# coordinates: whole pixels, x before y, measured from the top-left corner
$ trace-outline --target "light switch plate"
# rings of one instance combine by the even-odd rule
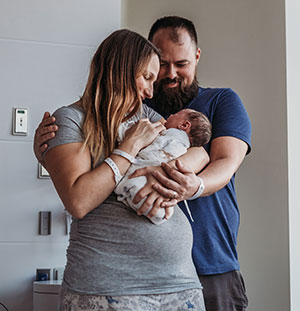
[[[26,136],[28,132],[28,112],[27,108],[13,108],[13,135],[17,135]]]

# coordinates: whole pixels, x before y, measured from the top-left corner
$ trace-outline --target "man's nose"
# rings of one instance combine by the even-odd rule
[[[173,79],[177,77],[177,73],[176,69],[174,65],[169,65],[167,71],[167,77],[171,79]]]

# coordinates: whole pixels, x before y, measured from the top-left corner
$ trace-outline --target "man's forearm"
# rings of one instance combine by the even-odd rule
[[[221,137],[214,140],[211,145],[211,161],[208,165],[199,175],[203,180],[205,185],[205,189],[201,196],[207,196],[221,189],[226,185],[227,185],[234,174],[238,169],[244,158],[246,154],[248,147],[246,143],[238,139],[231,137]]]
[[[205,188],[201,196],[201,197],[210,195],[218,191],[228,184],[231,178],[236,171],[236,167],[231,159],[226,158],[224,159],[219,159],[209,163],[209,165],[198,175],[204,180]]]
[[[192,172],[196,173],[196,174],[200,172],[209,162],[209,157],[207,153],[204,148],[194,147],[190,148],[189,148],[187,152],[178,158],[184,166]],[[173,168],[177,169],[175,163],[176,159],[171,161],[167,163],[173,167]]]

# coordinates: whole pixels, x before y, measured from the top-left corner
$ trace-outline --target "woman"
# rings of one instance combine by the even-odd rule
[[[151,43],[141,36],[128,30],[121,30],[113,33],[100,45],[92,60],[87,86],[81,99],[72,105],[58,109],[54,114],[59,129],[54,139],[48,142],[49,146],[44,158],[44,162],[58,193],[66,208],[73,217],[60,303],[61,310],[183,310],[187,309],[204,310],[201,286],[191,259],[192,237],[191,228],[184,214],[177,207],[171,219],[159,226],[155,226],[145,217],[138,216],[132,209],[117,201],[113,191],[121,175],[125,174],[130,165],[125,154],[135,157],[140,150],[150,144],[164,128],[162,117],[142,104],[142,99],[152,97],[153,85],[159,71],[159,53]],[[118,127],[129,120],[137,123],[127,131],[124,140],[118,145],[118,149],[123,151],[123,155],[114,154]],[[147,198],[158,208],[166,200],[152,189]],[[197,171],[205,165],[206,154],[198,150]],[[182,157],[182,162],[189,163],[196,150],[192,150]]]

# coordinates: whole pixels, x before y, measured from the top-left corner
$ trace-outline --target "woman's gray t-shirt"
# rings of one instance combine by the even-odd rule
[[[67,251],[67,262],[65,270],[63,283],[68,289],[78,293],[116,296],[121,295],[170,293],[195,288],[201,288],[191,257],[192,243],[192,231],[189,223],[182,211],[176,205],[174,214],[169,220],[160,225],[154,225],[144,216],[138,216],[135,211],[117,200],[115,194],[111,194],[104,202],[81,219],[73,219],[71,227],[69,245]],[[59,145],[83,141],[83,136],[81,128],[84,118],[84,114],[77,104],[72,105],[58,109],[54,114],[59,129],[56,134],[55,138],[49,141],[49,149]],[[137,118],[146,117],[153,122],[158,121],[161,116],[143,104],[142,114]],[[101,184],[98,189],[101,191]]]

